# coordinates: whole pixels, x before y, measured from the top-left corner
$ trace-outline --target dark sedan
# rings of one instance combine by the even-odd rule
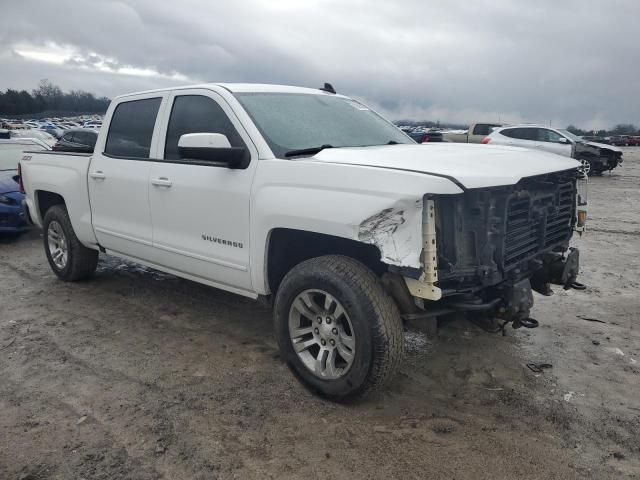
[[[421,130],[417,131],[410,131],[404,132],[408,135],[415,141],[418,143],[437,142],[442,142],[442,133],[437,131]]]
[[[61,151],[83,153],[93,153],[98,134],[97,130],[80,128],[66,130],[64,133],[53,147],[54,151]]]

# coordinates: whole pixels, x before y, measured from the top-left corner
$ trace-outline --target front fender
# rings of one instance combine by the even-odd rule
[[[255,289],[263,294],[268,292],[266,277],[266,249],[270,232],[276,228],[286,228],[326,234],[375,245],[380,251],[382,262],[400,267],[421,268],[423,196],[428,193],[441,194],[454,194],[462,192],[451,180],[419,173],[350,165],[324,164],[301,160],[274,160],[260,160],[253,189],[251,243],[254,247],[251,254],[252,280]]]

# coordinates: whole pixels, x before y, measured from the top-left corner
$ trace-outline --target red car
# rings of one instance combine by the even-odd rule
[[[628,146],[640,146],[640,136],[629,136],[627,142]]]

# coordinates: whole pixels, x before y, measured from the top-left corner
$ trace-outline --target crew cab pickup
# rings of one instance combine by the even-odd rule
[[[354,399],[383,384],[398,369],[404,351],[403,320],[425,322],[463,310],[503,324],[531,327],[537,323],[528,316],[533,303],[532,289],[549,295],[549,283],[575,287],[579,252],[568,247],[574,230],[584,228],[586,209],[579,162],[556,155],[511,147],[436,144],[429,148],[417,145],[396,127],[364,105],[329,88],[319,89],[253,84],[208,84],[125,95],[112,100],[92,154],[24,152],[20,167],[29,215],[44,231],[44,251],[54,273],[65,282],[86,279],[95,272],[99,252],[119,256],[172,274],[253,298],[273,299],[275,331],[283,359],[307,387],[333,400]]]
[[[491,133],[493,128],[502,126],[502,124],[494,123],[475,123],[470,125],[467,130],[458,131],[442,132],[442,142],[459,143],[481,143],[485,137]]]

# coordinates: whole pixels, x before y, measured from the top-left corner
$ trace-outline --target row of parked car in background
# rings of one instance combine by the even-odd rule
[[[59,139],[67,130],[81,128],[95,130],[99,130],[102,125],[102,115],[83,115],[75,117],[53,118],[22,120],[0,118],[0,129],[13,131],[28,130],[36,130],[47,134],[55,139]]]
[[[495,128],[504,126],[503,124],[497,123],[478,123],[471,125],[469,129],[445,129],[433,127],[413,126],[399,126],[403,131],[418,143],[437,142],[461,142],[465,143],[469,140],[462,138],[471,135],[476,139],[468,143],[479,143]],[[604,136],[586,135],[580,137],[582,140],[592,142],[617,146],[640,146],[640,135],[620,135]]]
[[[17,167],[23,151],[47,151],[51,150],[81,153],[93,153],[99,129],[97,120],[92,120],[82,124],[70,121],[56,126],[63,127],[58,138],[49,133],[47,127],[49,123],[39,123],[35,125],[31,122],[17,123],[4,120],[1,125],[6,128],[0,128],[0,234],[13,235],[18,234],[29,229],[23,206],[24,194],[20,192],[19,175]]]
[[[640,136],[621,135],[608,137],[577,136],[565,129],[559,129],[544,125],[527,124],[511,125],[504,125],[497,123],[473,123],[468,129],[460,130],[447,130],[441,129],[400,126],[402,130],[419,143],[445,142],[458,143],[474,143],[513,146],[546,151],[576,159],[582,161],[585,171],[593,175],[600,175],[606,171],[611,171],[622,163],[622,150],[617,146],[635,146],[640,145]]]
[[[499,123],[486,122],[471,124],[469,128],[458,130],[409,126],[398,127],[419,144],[444,143],[470,143],[513,146],[541,150],[581,160],[590,174],[597,175],[614,169],[622,163],[622,151],[618,146],[640,146],[640,136],[624,135],[605,137],[587,136],[579,137],[564,129],[558,129],[543,125],[503,125]],[[19,191],[17,166],[22,151],[50,150],[83,153],[93,152],[102,122],[102,115],[87,115],[75,117],[24,120],[0,119],[0,233],[20,232],[28,228],[21,206],[23,196]]]

